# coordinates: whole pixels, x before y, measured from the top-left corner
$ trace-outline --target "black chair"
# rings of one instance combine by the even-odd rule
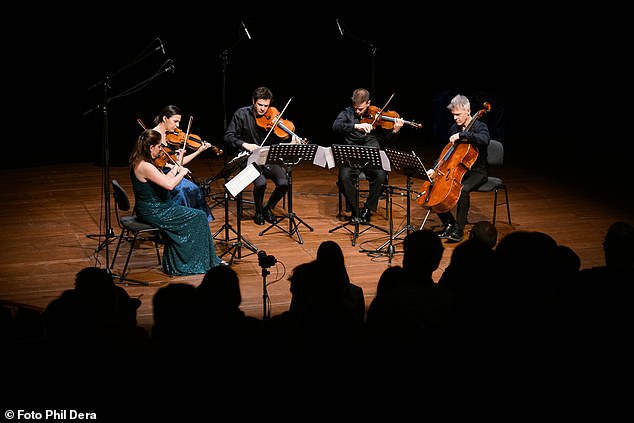
[[[159,245],[163,244],[162,230],[142,221],[137,217],[132,208],[128,194],[116,179],[112,180],[113,195],[115,202],[115,211],[118,224],[121,230],[110,267],[113,268],[123,240],[130,241],[130,246],[126,261],[119,279],[124,280],[132,254],[137,245],[137,242],[153,242],[159,265],[161,265],[161,258]],[[149,283],[139,282],[145,285],[149,285]],[[128,214],[121,214],[126,211]]]
[[[507,186],[501,178],[489,175],[487,181],[472,192],[489,193],[494,193],[493,215],[492,222],[495,225],[498,205],[506,205],[509,226],[512,227],[509,202]],[[489,166],[489,173],[492,167],[503,165],[504,159],[504,145],[499,141],[491,139],[487,149],[487,162]],[[500,190],[504,190],[505,202],[498,202],[498,193]]]

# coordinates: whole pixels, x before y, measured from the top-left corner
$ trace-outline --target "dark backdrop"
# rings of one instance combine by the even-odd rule
[[[39,10],[38,18],[21,15],[33,36],[23,41],[21,33],[8,33],[5,87],[12,95],[5,111],[18,118],[16,138],[8,138],[4,145],[22,153],[7,166],[29,166],[76,161],[102,162],[103,142],[107,139],[111,165],[125,165],[132,144],[141,129],[137,118],[151,126],[153,117],[167,104],[176,104],[184,110],[182,129],[193,115],[192,133],[220,146],[225,123],[237,107],[249,104],[253,88],[262,85],[270,87],[276,96],[274,104],[279,110],[292,98],[284,116],[295,124],[297,134],[323,146],[335,141],[330,128],[337,113],[350,103],[351,92],[358,87],[375,88],[373,103],[381,107],[392,93],[396,93],[388,107],[407,119],[423,123],[423,129],[404,128],[403,144],[434,146],[439,152],[446,143],[449,115],[445,107],[454,93],[469,95],[475,112],[487,100],[493,108],[485,117],[494,137],[506,143],[507,160],[578,183],[580,174],[587,184],[608,177],[618,185],[628,178],[633,148],[629,138],[631,85],[625,64],[629,49],[623,27],[624,11],[584,9],[553,11],[546,5],[515,5],[512,10],[475,5],[469,8],[421,4],[416,10],[393,3],[377,9],[351,12],[322,3],[304,5],[309,11],[295,12],[280,4],[244,8],[246,13],[213,13],[179,4],[162,9],[110,4],[94,11],[70,11],[59,9]],[[103,81],[109,76],[108,132],[104,134]],[[162,72],[166,60],[173,60],[174,72]],[[137,63],[135,59],[148,50],[153,52]],[[162,40],[166,54],[155,49]],[[247,38],[241,22],[245,24],[252,38]],[[345,33],[341,36],[336,22],[337,18]],[[121,96],[135,86],[136,91]]]

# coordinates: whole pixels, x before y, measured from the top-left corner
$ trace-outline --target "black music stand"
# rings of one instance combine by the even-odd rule
[[[303,245],[303,240],[299,231],[299,223],[303,224],[312,232],[314,229],[303,221],[301,218],[297,217],[293,211],[292,198],[292,172],[293,166],[300,164],[302,162],[313,162],[318,148],[318,144],[296,144],[284,143],[271,145],[268,154],[266,164],[284,164],[286,167],[286,173],[288,181],[288,192],[287,190],[288,202],[287,212],[283,216],[278,218],[268,227],[259,233],[259,237],[275,226],[292,237],[294,233],[297,234],[298,242]],[[278,225],[285,219],[289,219],[289,229],[287,230]]]
[[[231,195],[228,189],[225,186],[224,193],[225,224],[213,234],[214,239],[231,246],[219,257],[223,257],[231,252],[231,257],[228,263],[232,264],[235,257],[242,258],[242,247],[246,247],[254,253],[259,249],[242,236],[241,231],[242,197],[242,190],[235,196],[236,204],[237,223],[236,224],[237,230],[233,228],[229,222],[229,202]],[[209,183],[222,178],[228,181],[233,173],[242,167],[243,163],[247,160],[248,155],[244,155],[235,158],[228,162],[226,166],[216,175],[204,182]],[[224,230],[224,238],[219,239],[215,238]],[[230,231],[235,234],[236,238],[230,238]]]
[[[227,162],[226,159],[223,169],[215,175],[203,181],[200,185],[202,187],[206,187],[205,190],[212,200],[214,200],[214,203],[209,205],[211,210],[212,209],[220,205],[226,205],[227,200],[230,199],[225,195],[225,191],[223,190],[223,195],[221,199],[215,198],[215,194],[210,193],[210,187],[212,183],[220,179],[224,179],[225,185],[236,170],[244,168],[244,165],[248,158],[248,154],[242,154],[244,155],[239,155]]]
[[[412,177],[418,178],[424,181],[430,181],[427,171],[421,160],[414,151],[410,153],[393,149],[387,148],[384,150],[390,161],[391,170],[406,176],[406,186],[405,190],[407,194],[406,213],[406,225],[394,235],[394,239],[407,230],[406,235],[416,230],[411,223],[411,193]]]
[[[374,147],[354,145],[342,145],[334,144],[331,148],[336,166],[341,167],[347,167],[360,170],[367,169],[383,169],[380,155],[380,151],[378,147]],[[329,230],[329,234],[341,228],[348,230],[353,236],[352,241],[352,246],[355,246],[358,236],[370,229],[374,228],[384,232],[389,233],[386,229],[377,226],[368,222],[361,220],[358,216],[352,218],[347,222]],[[359,181],[356,177],[355,186],[355,192],[356,204],[357,210],[359,205]],[[359,230],[360,225],[368,226],[360,232]],[[353,225],[354,231],[347,227]]]
[[[391,170],[406,176],[406,188],[402,188],[387,186],[389,195],[390,233],[390,238],[376,249],[365,252],[372,253],[383,253],[387,254],[390,261],[395,252],[393,245],[393,241],[406,230],[406,235],[416,230],[411,223],[411,178],[414,177],[428,181],[430,181],[425,168],[420,159],[413,150],[411,153],[393,149],[387,148],[384,150],[390,161]],[[401,190],[406,191],[407,198],[406,209],[406,225],[393,235],[392,194],[394,190]]]
[[[226,184],[230,178],[231,174],[238,168],[243,168],[250,154],[241,154],[228,161],[226,160],[227,156],[225,154],[224,168],[217,174],[201,182],[199,185],[204,191],[208,200],[209,206],[212,210],[217,207],[225,205],[227,201],[236,199],[231,196],[227,198],[224,194],[224,190],[220,192],[212,193],[211,190],[211,184],[220,179],[224,179],[224,183]],[[242,204],[246,203],[249,204],[254,204],[253,201],[243,199]],[[240,219],[242,219],[242,215],[240,215]],[[222,195],[218,198],[221,193]]]

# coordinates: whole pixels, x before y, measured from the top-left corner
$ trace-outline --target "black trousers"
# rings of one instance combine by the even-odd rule
[[[288,180],[285,169],[281,166],[276,164],[270,164],[261,166],[262,172],[254,181],[253,193],[256,213],[261,213],[264,208],[264,198],[267,185],[267,179],[273,180],[275,187],[266,204],[266,208],[273,209],[278,202],[282,199],[288,190]]]
[[[385,184],[387,183],[387,172],[381,169],[360,169],[345,167],[340,167],[339,174],[339,182],[343,190],[344,195],[346,199],[352,206],[353,216],[358,216],[358,206],[356,196],[356,181],[360,172],[363,171],[369,183],[369,192],[364,206],[370,210],[376,212],[378,207],[378,203]]]
[[[487,173],[467,171],[462,178],[462,189],[456,205],[456,215],[455,219],[451,211],[437,214],[439,218],[444,225],[452,224],[455,225],[456,230],[460,230],[464,231],[467,221],[468,213],[470,206],[470,192],[482,184],[487,180]]]

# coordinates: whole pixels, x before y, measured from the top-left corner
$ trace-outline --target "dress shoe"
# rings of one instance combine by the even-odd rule
[[[359,217],[362,222],[370,222],[370,218],[371,214],[370,209],[366,208],[368,207],[364,207],[360,210]]]
[[[258,225],[264,225],[265,222],[265,218],[263,213],[256,213],[254,217],[254,222]]]
[[[455,227],[455,225],[453,224],[448,224],[443,231],[439,233],[439,237],[442,239],[444,239],[448,238],[450,234],[454,231]]]
[[[263,215],[265,220],[270,223],[275,223],[277,219],[270,209],[266,208],[263,211]]]
[[[463,240],[464,236],[464,231],[456,228],[451,232],[448,234],[447,238],[447,242],[455,243],[460,242]]]

